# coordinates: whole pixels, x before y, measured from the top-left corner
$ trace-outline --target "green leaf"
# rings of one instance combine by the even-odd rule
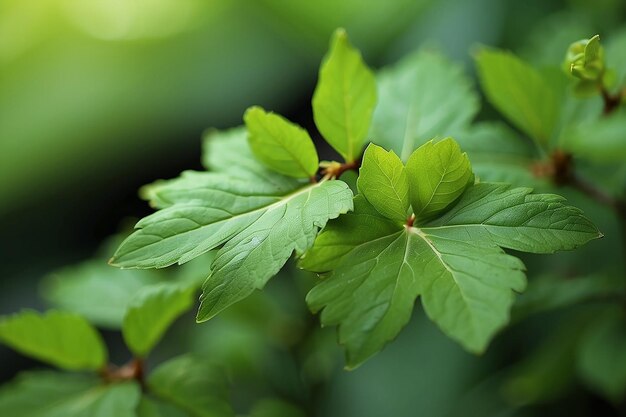
[[[285,401],[279,399],[275,399],[264,399],[256,403],[249,414],[249,417],[305,417],[306,413],[297,407]]]
[[[156,368],[148,378],[147,385],[153,394],[181,408],[195,417],[225,417],[234,415],[228,400],[229,396],[228,380],[218,367],[200,356],[186,355],[172,359]]]
[[[552,194],[531,194],[531,188],[512,188],[505,184],[480,183],[468,188],[456,205],[442,216],[428,223],[426,227],[430,230],[436,229],[439,235],[453,239],[460,239],[472,241],[489,240],[502,247],[532,253],[552,253],[558,250],[569,250],[574,249],[592,240],[603,236],[597,229],[583,214],[581,210],[564,204],[565,198]]]
[[[314,120],[319,130],[326,140],[346,161],[351,162],[358,158],[365,142],[376,101],[376,83],[374,75],[364,62],[359,51],[353,48],[344,29],[340,29],[335,32],[331,41],[330,50],[323,62],[319,72],[319,79],[312,101]]]
[[[406,58],[391,68],[381,71],[377,77],[379,99],[374,115],[370,132],[370,136],[374,142],[388,149],[394,150],[405,162],[416,148],[432,138],[454,135],[467,127],[479,109],[479,99],[473,88],[470,80],[463,72],[461,67],[452,63],[438,54],[428,51],[421,51]]]
[[[130,300],[143,286],[159,282],[159,276],[152,271],[136,271],[122,270],[112,267],[102,260],[94,260],[61,270],[47,277],[42,281],[41,290],[42,296],[57,308],[79,314],[95,325],[116,329],[120,328]]]
[[[147,395],[143,395],[136,411],[137,417],[193,417],[181,409],[167,402],[151,397]]]
[[[306,270],[319,273],[330,271],[336,268],[341,262],[342,257],[363,242],[374,240],[380,236],[388,235],[396,232],[398,227],[396,223],[380,216],[376,209],[368,202],[362,194],[354,196],[354,212],[341,217],[341,221],[334,221],[329,223],[315,240],[315,244],[299,259],[298,266]]]
[[[580,157],[597,163],[618,162],[623,162],[626,158],[626,141],[624,137],[624,130],[626,127],[626,111],[619,111],[607,116],[571,127],[564,136],[564,147]]]
[[[557,94],[541,73],[514,55],[508,52],[483,48],[475,57],[481,85],[490,103],[495,107],[514,125],[540,144],[546,144],[551,138],[558,120],[560,109]]]
[[[472,169],[479,181],[488,182],[501,182],[521,186],[531,186],[546,189],[549,185],[549,179],[535,176],[532,169],[539,159],[533,146],[528,140],[524,140],[514,131],[502,123],[483,122],[475,124],[469,129],[458,134],[455,139],[463,150],[467,152],[471,163]]]
[[[140,398],[140,389],[137,384],[131,382],[101,385],[96,377],[48,371],[22,372],[15,380],[0,389],[0,416],[15,417],[135,417],[135,410]]]
[[[139,357],[145,357],[160,340],[165,332],[176,318],[193,306],[195,289],[193,286],[185,286],[177,284],[163,283],[145,287],[136,294],[131,301],[123,322],[122,332],[125,342],[133,354]]]
[[[253,106],[246,111],[244,118],[248,131],[248,138],[251,150],[258,159],[275,171],[284,175],[297,178],[309,178],[314,176],[317,171],[319,163],[316,149],[307,131],[276,114],[265,112],[261,107]]]
[[[624,398],[626,390],[626,340],[626,331],[624,327],[624,314],[620,309],[614,308],[597,316],[584,334],[579,348],[577,365],[579,374],[583,380],[589,387],[603,395],[616,404],[620,403]]]
[[[258,161],[249,146],[247,129],[243,126],[223,131],[211,130],[205,134],[203,145],[203,164],[207,170],[222,173],[235,178],[252,180],[271,185],[279,192],[285,193],[297,186],[298,182],[292,178],[279,174],[269,169]]]
[[[467,154],[461,152],[458,144],[451,137],[436,143],[430,141],[415,150],[408,160],[406,167],[410,189],[410,196],[413,212],[418,220],[428,218],[441,213],[461,195],[468,185],[474,182],[472,170]]]
[[[76,314],[50,310],[44,314],[29,310],[25,310],[20,313],[2,317],[0,321],[0,340],[7,345],[19,352],[58,367],[73,370],[98,370],[106,364],[107,354],[104,344],[99,334],[84,318]]]
[[[364,154],[362,165],[359,171],[358,186],[365,197],[382,215],[390,219],[404,222],[407,217],[409,206],[409,184],[403,163],[393,151],[388,152],[376,145],[370,143]]]
[[[352,193],[346,184],[338,181],[326,181],[306,187],[265,208],[251,219],[240,220],[233,227],[237,227],[237,234],[232,236],[219,251],[211,268],[211,272],[204,285],[197,321],[206,321],[234,303],[248,296],[256,289],[261,289],[269,279],[279,271],[295,250],[297,256],[305,252],[313,243],[318,231],[324,227],[327,221],[353,209]]]
[[[607,275],[593,275],[578,277],[561,277],[554,275],[543,275],[532,279],[529,283],[528,290],[517,299],[512,311],[513,321],[519,321],[531,315],[548,311],[574,306],[582,302],[605,299],[612,297],[623,297],[623,285],[611,276]]]
[[[363,198],[355,197],[355,211],[329,224],[299,265],[319,272],[333,270],[306,297],[312,311],[322,310],[321,318],[323,325],[339,325],[339,342],[347,348],[347,367],[354,368],[374,354],[395,337],[409,320],[416,297],[420,294],[427,314],[449,336],[474,353],[483,351],[494,334],[508,322],[514,291],[522,291],[525,285],[524,267],[520,260],[504,253],[500,246],[533,252],[549,252],[561,249],[570,249],[599,236],[594,226],[576,209],[562,204],[563,198],[551,195],[532,195],[528,189],[512,189],[507,185],[483,183],[471,186],[445,215],[418,227],[399,226],[381,216],[376,220],[376,212]],[[350,236],[344,236],[347,230],[353,231]]]

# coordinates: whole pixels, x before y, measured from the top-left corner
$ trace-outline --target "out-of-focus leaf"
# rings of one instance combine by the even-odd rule
[[[616,403],[620,403],[626,395],[626,329],[624,313],[617,305],[603,314],[599,314],[594,321],[590,323],[582,338],[577,362],[579,375],[589,387]]]
[[[140,388],[136,383],[130,382],[102,385],[95,377],[47,371],[24,372],[9,384],[0,389],[0,415],[8,417],[136,417],[135,409],[140,399]]]
[[[136,411],[136,417],[192,417],[191,415],[179,408],[169,403],[147,395],[143,395]]]
[[[472,165],[473,170],[479,181],[488,182],[499,182],[508,183],[518,186],[528,186],[536,188],[547,188],[547,180],[536,177],[533,173],[533,166],[538,158],[535,150],[530,142],[521,138],[516,132],[502,123],[492,122],[482,122],[474,125],[465,131],[458,134],[455,138],[463,150],[467,152]]]
[[[147,383],[150,390],[157,396],[172,403],[196,417],[225,417],[234,416],[229,401],[228,382],[226,376],[218,367],[201,356],[186,355],[172,359],[156,368],[149,377]]]
[[[136,356],[145,357],[159,341],[167,329],[176,318],[193,306],[195,290],[194,286],[186,286],[179,284],[162,283],[142,288],[130,301],[128,310],[124,318],[122,330],[125,341],[129,348]]]
[[[621,162],[626,161],[626,141],[624,133],[626,126],[626,111],[619,111],[605,117],[576,126],[570,129],[568,133],[564,135],[564,146],[578,156],[598,163],[609,162]]]
[[[314,93],[312,103],[314,119],[317,127],[327,142],[348,162],[356,160],[359,156],[365,142],[376,102],[376,81],[374,75],[364,62],[359,51],[351,45],[344,29],[338,29],[334,34],[331,42],[330,49],[320,68],[318,83]]]
[[[84,317],[95,325],[111,328],[121,328],[122,321],[130,300],[143,286],[160,282],[160,275],[154,271],[124,270],[112,267],[103,260],[92,260],[79,265],[63,269],[45,278],[41,284],[41,293],[43,297],[57,308],[77,313]]]
[[[76,370],[96,370],[101,368],[105,365],[107,357],[106,348],[98,332],[81,316],[71,313],[51,310],[44,314],[29,310],[25,310],[20,313],[3,317],[0,321],[0,341],[21,353],[61,368]]]
[[[509,52],[483,48],[475,56],[481,86],[491,104],[495,107],[518,128],[527,134],[538,143],[546,145],[551,138],[558,120],[560,109],[558,100],[559,94],[555,92],[552,85],[544,79],[541,73],[528,64]]]
[[[575,370],[576,348],[581,335],[582,324],[587,317],[583,315],[573,315],[570,322],[556,327],[557,331],[545,340],[541,341],[539,345],[525,356],[520,363],[513,365],[501,387],[501,392],[509,403],[517,406],[535,404],[555,399],[564,394],[573,385]]]
[[[517,298],[512,310],[512,321],[519,321],[531,315],[543,312],[571,306],[586,300],[602,299],[604,297],[622,297],[623,290],[613,277],[605,275],[595,275],[573,278],[564,278],[553,275],[544,275],[530,280],[527,290]]]
[[[405,162],[416,148],[435,137],[453,136],[467,127],[479,109],[479,100],[468,77],[463,73],[462,68],[435,53],[427,51],[421,51],[404,59],[394,66],[380,72],[377,77],[378,91],[378,100],[369,135],[373,142],[383,147],[395,151]]]
[[[255,404],[249,414],[249,417],[306,417],[306,413],[297,407],[285,401],[278,399],[263,399]]]

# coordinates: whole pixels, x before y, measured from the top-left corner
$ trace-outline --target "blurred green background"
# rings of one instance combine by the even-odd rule
[[[243,112],[249,105],[260,104],[312,129],[310,101],[317,77],[317,70],[333,29],[343,25],[370,65],[377,69],[424,45],[431,45],[473,71],[470,52],[474,45],[483,44],[512,49],[533,62],[560,62],[569,42],[596,34],[612,34],[620,29],[626,15],[626,3],[622,0],[569,1],[459,0],[301,1],[285,0],[0,0],[0,314],[26,307],[45,308],[39,294],[39,279],[60,267],[89,258],[106,238],[151,211],[137,196],[137,188],[156,179],[173,177],[185,169],[200,169],[201,134],[208,127],[224,128],[240,124]],[[533,351],[535,340],[554,332],[563,340],[576,337],[576,326],[566,324],[573,319],[558,313],[515,325],[501,335],[483,358],[471,356],[445,337],[419,312],[397,342],[355,372],[343,372],[338,348],[331,353],[330,378],[319,398],[323,416],[423,416],[586,415],[616,415],[618,408],[592,395],[578,395],[584,389],[576,385],[547,353]],[[0,378],[5,381],[32,363],[0,346]],[[227,320],[195,326],[190,316],[183,318],[176,332],[198,334]],[[267,291],[274,301],[296,296],[284,290],[292,276],[283,276]],[[534,408],[517,409],[545,387],[558,388]],[[278,360],[262,372],[263,376],[280,380],[286,368]],[[526,365],[518,360],[531,354],[549,358]],[[106,338],[115,346],[121,346],[119,334],[109,331]],[[494,111],[484,103],[480,118],[493,117]],[[572,255],[556,258],[562,267],[572,260]],[[535,366],[542,372],[527,373],[524,369]],[[163,347],[163,352],[182,348],[175,345]],[[222,337],[237,338],[225,329]],[[324,337],[333,338],[332,329]]]

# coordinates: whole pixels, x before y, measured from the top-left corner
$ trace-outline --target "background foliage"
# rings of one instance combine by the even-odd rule
[[[88,8],[79,1],[3,0],[0,7],[0,202],[1,256],[0,309],[7,314],[28,306],[40,310],[52,305],[78,312],[89,311],[88,320],[102,329],[112,362],[123,364],[129,354],[117,329],[125,321],[124,312],[145,283],[159,286],[162,281],[199,282],[204,271],[133,272],[114,270],[103,264],[116,244],[98,249],[102,240],[129,226],[118,219],[149,213],[135,195],[139,187],[158,178],[171,178],[183,169],[200,168],[200,136],[204,128],[239,125],[244,109],[255,103],[281,113],[314,132],[310,100],[329,35],[337,26],[345,26],[371,66],[378,68],[424,46],[441,52],[431,57],[424,73],[440,68],[463,80],[462,69],[478,80],[471,54],[478,44],[510,49],[534,66],[559,66],[570,42],[600,32],[609,62],[623,78],[626,68],[624,2],[605,0],[597,2],[428,1],[337,2],[243,1],[109,1]],[[474,357],[446,338],[416,310],[411,328],[380,354],[354,372],[344,373],[333,330],[314,332],[303,300],[312,280],[292,267],[271,282],[267,290],[205,325],[195,325],[189,313],[176,322],[149,359],[152,367],[188,351],[220,360],[238,388],[233,395],[237,409],[268,416],[278,407],[296,407],[328,416],[423,415],[617,415],[624,412],[624,375],[623,342],[613,337],[624,323],[621,311],[596,301],[610,298],[624,276],[623,248],[614,214],[573,189],[558,190],[584,211],[607,237],[576,252],[523,258],[529,270],[529,291],[514,304],[514,325],[501,334],[483,356]],[[478,172],[501,172],[503,179],[546,190],[552,186],[521,168],[537,155],[536,147],[529,141],[502,141],[507,127],[490,122],[457,137]],[[626,175],[624,143],[619,120],[562,134],[571,149],[595,162],[580,167],[609,191],[622,192]],[[432,89],[436,101],[421,104],[455,109],[455,120],[421,120],[413,135],[416,142],[429,139],[437,123],[446,123],[456,136],[474,118],[491,121],[500,118],[490,103],[499,104],[486,88],[480,99],[463,93],[472,86],[461,80],[452,92],[438,84],[415,87]],[[524,121],[511,120],[511,124],[538,142],[564,140],[546,136],[563,122],[552,117],[548,100],[540,122],[525,129]],[[41,366],[0,346],[2,377],[7,382],[20,370]],[[392,132],[379,132],[380,144],[402,153]],[[85,293],[78,275],[103,284],[97,294]],[[592,132],[614,147],[584,146]],[[77,380],[66,385],[68,391],[89,388],[92,381]],[[98,312],[88,308],[105,297],[111,307]],[[314,134],[323,160],[333,156]],[[494,138],[482,149],[471,136]],[[579,118],[587,112],[572,105],[570,119]],[[488,50],[480,50],[481,61],[493,58]],[[590,99],[587,105],[602,108],[599,100]],[[131,398],[134,388],[119,386]],[[134,351],[146,349],[126,340]],[[402,72],[402,65],[384,71]],[[103,282],[119,281],[115,289]],[[439,63],[451,57],[455,65]]]

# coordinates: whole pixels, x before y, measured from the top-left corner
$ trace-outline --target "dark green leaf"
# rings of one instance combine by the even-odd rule
[[[177,406],[189,413],[194,417],[226,417],[234,415],[228,400],[229,396],[227,377],[217,367],[202,357],[191,355],[186,355],[172,359],[156,368],[149,377],[147,383],[150,390],[157,396]]]

